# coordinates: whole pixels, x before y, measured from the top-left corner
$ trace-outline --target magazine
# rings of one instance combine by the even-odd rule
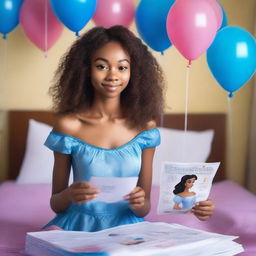
[[[243,251],[242,245],[232,241],[238,237],[207,232],[190,228],[177,224],[142,222],[140,223],[124,225],[96,232],[60,231],[59,230],[35,232],[27,233],[26,240],[26,247],[25,252],[29,255],[35,256],[74,255],[108,255],[115,256],[120,255],[125,256],[132,255],[136,256],[175,255],[185,255],[189,256],[198,255],[204,256],[219,255],[234,255]]]
[[[158,206],[158,214],[183,213],[189,212],[191,209],[197,202],[207,200],[209,195],[212,184],[213,179],[220,164],[219,162],[213,163],[185,163],[167,162],[163,162],[161,171],[160,184],[160,190]]]

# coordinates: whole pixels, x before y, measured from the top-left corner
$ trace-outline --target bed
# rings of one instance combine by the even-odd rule
[[[46,111],[10,111],[8,115],[9,128],[8,133],[8,149],[9,161],[7,179],[0,186],[0,200],[1,204],[0,215],[0,256],[15,255],[24,256],[25,232],[37,231],[55,215],[50,209],[49,202],[51,191],[50,176],[52,161],[50,157],[51,152],[41,150],[37,152],[38,145],[45,139],[45,135],[50,131],[54,117],[53,113]],[[245,252],[240,255],[247,256],[256,255],[256,196],[252,194],[237,184],[226,179],[225,148],[225,128],[226,118],[224,114],[189,114],[188,119],[188,136],[191,136],[191,145],[195,150],[195,145],[205,153],[206,146],[210,149],[209,154],[201,156],[208,162],[220,161],[221,165],[215,177],[210,196],[216,206],[215,214],[207,222],[202,222],[189,214],[157,215],[156,211],[159,188],[156,177],[153,183],[151,194],[151,210],[145,220],[156,221],[173,222],[208,231],[239,236],[238,242],[244,246]],[[184,127],[184,114],[167,114],[158,120],[167,133],[172,129],[172,136],[182,136]],[[43,176],[41,170],[47,170],[49,176]],[[155,157],[161,159],[160,150]],[[174,153],[180,151],[176,145]],[[166,151],[166,147],[161,150]]]

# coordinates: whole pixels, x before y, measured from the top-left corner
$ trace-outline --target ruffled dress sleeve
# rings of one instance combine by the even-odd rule
[[[160,145],[161,141],[160,133],[158,129],[156,127],[155,129],[149,130],[146,131],[141,134],[141,139],[142,139],[141,143],[142,145],[142,149],[144,149],[152,147],[156,147],[156,146]]]
[[[68,136],[66,136],[63,134],[58,133],[52,130],[46,140],[44,144],[47,147],[53,151],[54,151],[65,154],[71,154],[72,152],[72,142]]]
[[[182,197],[175,195],[173,199],[174,202],[177,203],[181,203],[182,201]]]

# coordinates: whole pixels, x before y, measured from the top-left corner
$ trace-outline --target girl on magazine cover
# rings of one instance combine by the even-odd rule
[[[173,207],[173,209],[178,210],[182,210],[180,209],[186,210],[190,210],[194,205],[196,201],[196,193],[189,190],[193,187],[195,180],[197,180],[197,176],[193,174],[191,175],[185,175],[182,177],[180,182],[176,185],[175,186],[175,190],[174,188],[173,192],[175,195],[173,199],[173,200],[175,203]]]

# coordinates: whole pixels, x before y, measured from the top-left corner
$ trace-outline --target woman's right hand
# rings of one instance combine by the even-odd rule
[[[71,202],[74,203],[80,204],[85,203],[92,200],[97,196],[100,191],[92,186],[89,182],[75,182],[69,186],[68,191],[69,197]]]

